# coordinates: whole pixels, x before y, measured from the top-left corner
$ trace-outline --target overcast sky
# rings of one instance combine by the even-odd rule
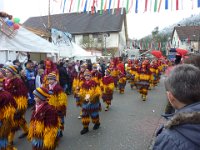
[[[160,8],[160,12],[153,12],[153,8],[154,6],[152,4],[152,9],[148,8],[147,12],[144,12],[144,4],[145,0],[139,0],[138,8],[138,12],[137,14],[134,12],[135,4],[133,4],[132,8],[128,14],[127,13],[128,32],[129,38],[135,38],[139,39],[145,36],[146,35],[151,34],[154,28],[158,26],[160,30],[165,27],[175,23],[183,19],[188,17],[192,14],[196,14],[200,12],[200,8],[194,7],[192,8],[191,0],[183,0],[179,2],[184,2],[184,4],[179,3],[180,10],[176,11],[174,7],[176,6],[173,3],[173,7],[170,3],[169,5],[172,6],[169,10],[165,10],[164,7],[164,1],[162,4]],[[19,23],[23,23],[23,22],[30,17],[35,16],[47,15],[48,11],[48,0],[0,0],[0,11],[4,11],[14,16],[15,17],[20,18],[21,22]],[[63,9],[60,9],[60,3],[58,3],[58,2],[62,0],[56,0],[57,2],[57,3],[52,1],[51,6],[51,13],[61,13]],[[76,11],[77,6],[76,2],[79,0],[74,0],[74,5],[72,5],[72,10]],[[126,6],[125,4],[126,0],[121,0],[121,5],[125,7]],[[65,13],[68,12],[70,6],[68,4],[65,9]],[[80,10],[83,10],[80,3]],[[90,5],[92,0],[88,0]],[[118,2],[115,2],[115,6],[116,4]]]

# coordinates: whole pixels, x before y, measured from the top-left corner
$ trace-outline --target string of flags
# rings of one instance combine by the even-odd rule
[[[187,9],[194,10],[192,9],[200,8],[200,0],[53,0],[54,2],[59,3],[60,3],[60,9],[62,13],[67,13],[78,12],[76,13],[83,12],[87,13],[86,12],[96,13],[98,12],[101,16],[104,12],[113,13],[111,14],[118,13],[122,13],[120,14],[127,13],[137,13],[154,12],[158,12],[158,13],[165,10],[174,11],[182,10]],[[123,9],[121,8],[125,8],[125,13]]]

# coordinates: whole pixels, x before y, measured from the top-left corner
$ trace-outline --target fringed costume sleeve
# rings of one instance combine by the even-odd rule
[[[13,79],[12,79],[9,84],[5,87],[5,91],[6,90],[11,93],[15,100],[17,105],[17,111],[23,114],[26,111],[28,102],[28,91],[25,85],[21,79],[17,77]]]
[[[38,150],[44,150],[42,149],[49,150],[54,150],[56,146],[56,140],[59,127],[59,121],[58,116],[54,108],[49,105],[46,102],[41,108],[41,109],[36,112],[35,110],[33,113],[31,119],[28,137],[29,140],[31,140],[32,144],[33,147]]]
[[[58,83],[54,88],[53,90],[53,94],[51,94],[49,98],[48,103],[56,109],[60,117],[64,117],[66,115],[67,101],[67,96],[63,89],[62,88]]]
[[[16,111],[17,106],[15,101],[10,93],[6,91],[0,91],[0,125],[1,123],[0,128],[0,139],[6,137],[8,137],[8,135],[10,132],[13,125],[14,119],[14,115]]]

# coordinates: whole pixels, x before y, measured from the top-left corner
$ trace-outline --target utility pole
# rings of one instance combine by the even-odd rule
[[[52,0],[48,0],[48,23],[47,27],[48,35],[48,41],[51,42],[52,42],[51,35],[51,20],[50,16],[51,14],[50,13],[51,9],[50,11],[51,6],[51,2],[50,1]]]

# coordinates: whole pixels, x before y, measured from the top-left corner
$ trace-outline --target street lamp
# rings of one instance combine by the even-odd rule
[[[106,33],[102,36],[104,36],[104,52],[106,52],[106,45],[107,47],[106,43],[107,36],[108,37],[111,35],[108,33]]]

